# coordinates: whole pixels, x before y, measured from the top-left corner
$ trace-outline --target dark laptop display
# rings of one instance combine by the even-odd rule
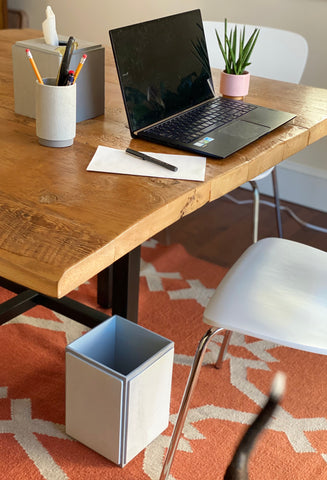
[[[130,130],[133,137],[140,137],[155,142],[217,158],[222,158],[227,156],[291,119],[294,115],[254,106],[246,103],[215,97],[200,10],[187,12],[109,31]]]

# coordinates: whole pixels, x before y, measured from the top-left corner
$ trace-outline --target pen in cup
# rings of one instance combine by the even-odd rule
[[[77,79],[84,64],[87,57],[86,53],[85,55],[84,53],[78,65],[74,75],[74,82],[72,83],[75,83]]]
[[[72,70],[70,70],[68,74],[68,76],[66,86],[73,85],[74,81],[74,71]]]
[[[65,86],[67,82],[68,77],[69,67],[75,46],[75,40],[73,36],[70,36],[67,42],[63,57],[62,58],[61,64],[58,72],[56,84],[58,86]]]
[[[32,54],[29,49],[26,49],[27,58],[28,58],[31,64],[35,74],[40,84],[44,84],[44,83],[40,74],[33,58]]]
[[[140,152],[134,150],[127,147],[126,152],[143,160],[150,162],[163,167],[171,171],[175,171],[175,173],[178,169],[177,167],[168,163],[162,161],[158,159]]]

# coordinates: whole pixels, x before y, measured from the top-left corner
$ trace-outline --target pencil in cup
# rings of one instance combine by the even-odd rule
[[[86,53],[85,55],[84,53],[76,69],[74,77],[74,82],[72,83],[75,83],[77,79],[84,64],[87,57]]]
[[[28,58],[31,64],[35,74],[40,84],[43,84],[43,82],[42,78],[40,74],[33,58],[32,54],[29,49],[26,49],[27,58]]]

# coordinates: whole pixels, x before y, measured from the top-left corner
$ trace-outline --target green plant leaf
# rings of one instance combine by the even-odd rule
[[[226,37],[226,40],[228,47],[230,58],[230,68],[231,72],[229,73],[238,74],[237,70],[237,66],[236,55],[235,49],[233,49],[232,40],[232,36],[231,34],[230,38]]]
[[[225,70],[227,73],[239,75],[243,73],[246,67],[250,65],[249,60],[259,35],[259,29],[255,28],[253,32],[245,44],[245,27],[244,25],[238,37],[237,25],[228,33],[227,19],[224,20],[224,41],[221,40],[216,29],[216,33],[219,47],[225,62]]]
[[[227,34],[227,20],[225,17],[224,22],[224,47],[226,53],[227,50],[226,38]]]
[[[257,40],[259,34],[259,30],[257,29],[255,29],[255,30],[248,41],[244,49],[243,62],[243,63],[247,63],[251,55]]]
[[[218,34],[217,30],[216,29],[216,34],[219,47],[224,59],[225,63],[225,69],[227,73],[231,73],[229,71],[229,62],[226,51],[226,48],[224,48]]]
[[[242,68],[242,62],[244,46],[245,36],[245,26],[243,26],[242,33],[240,36],[239,45],[239,58],[237,63],[237,67],[238,69]]]

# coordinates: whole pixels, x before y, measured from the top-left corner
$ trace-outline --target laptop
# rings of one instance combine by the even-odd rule
[[[130,131],[132,138],[140,138],[175,148],[214,158],[224,158],[235,152],[295,117],[295,115],[242,102],[215,96],[200,9],[110,30],[109,33]]]

